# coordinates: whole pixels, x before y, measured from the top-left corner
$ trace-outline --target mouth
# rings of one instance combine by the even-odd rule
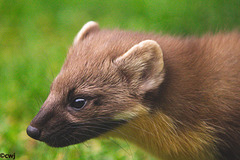
[[[72,145],[81,143],[86,141],[92,138],[81,139],[83,140],[76,139],[70,138],[72,139],[68,138],[65,137],[64,139],[60,139],[56,138],[56,139],[43,140],[41,141],[47,144],[47,145],[53,147],[57,148],[64,147]]]
[[[59,133],[50,135],[45,138],[39,139],[39,141],[41,141],[52,147],[64,147],[76,144],[81,143],[93,138],[97,137],[99,135],[83,134],[79,133],[77,134],[73,132],[69,133],[69,132],[65,133]]]

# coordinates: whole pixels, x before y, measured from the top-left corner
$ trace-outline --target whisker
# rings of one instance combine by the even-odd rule
[[[98,124],[98,126],[85,126],[83,127],[92,128],[97,128],[104,129],[106,131],[110,131],[111,130],[113,132],[118,133],[126,137],[130,137],[134,139],[134,137],[127,135],[119,130],[120,129],[114,128],[113,128],[109,126],[102,124]],[[81,128],[79,126],[75,126],[74,128]]]
[[[86,144],[86,142],[81,143],[85,146],[85,147],[90,148],[89,144]]]
[[[75,145],[74,145],[73,145],[76,150],[80,153],[79,147],[78,149]],[[71,137],[76,140],[77,140],[74,136],[70,135],[69,136]],[[73,141],[69,141],[70,143],[68,144],[73,144],[71,142]],[[68,139],[68,138],[67,137],[67,139]]]
[[[113,143],[118,146],[130,156],[132,157],[131,153],[130,153],[125,149],[118,143],[112,139],[108,137],[106,138],[111,141]],[[94,133],[92,132],[99,134],[101,133],[94,130],[89,130],[88,128],[88,131]]]
[[[130,128],[131,127],[135,129],[137,129],[146,133],[152,136],[156,136],[154,134],[144,129],[137,126],[138,125],[133,125],[136,123],[131,122],[130,124]],[[91,122],[85,122],[83,123],[79,123],[82,124],[91,124]],[[117,128],[116,128],[108,128],[110,129],[114,129],[111,131],[118,130]],[[108,127],[110,127],[103,124],[96,124],[99,125]],[[110,123],[118,123],[120,122],[116,122],[112,121],[113,122],[107,122]],[[126,136],[126,133],[125,135],[122,131],[121,134]],[[120,133],[120,132],[121,131],[117,132]]]
[[[46,60],[48,64],[50,64],[49,57],[48,54],[45,54],[46,57],[44,57]],[[55,76],[54,75],[51,65],[50,65],[49,66],[51,73],[53,80]],[[52,82],[52,81],[51,80],[51,82]]]
[[[80,125],[88,125],[93,123],[91,122],[89,122],[91,120],[96,119],[94,120],[101,119],[106,119],[109,117],[100,117],[102,118],[97,117],[95,118],[91,118],[84,121],[83,122],[73,123],[74,124],[70,123],[68,124],[73,128],[77,128],[82,126]],[[121,133],[119,134],[126,136],[124,137],[129,137],[129,136],[120,131],[116,128],[111,128],[113,127],[108,126],[105,124],[96,124],[99,126],[99,127],[104,126],[106,130],[108,129],[114,132]],[[135,123],[131,122],[130,124],[130,128],[131,126],[132,128],[140,130],[152,136],[157,136],[152,133],[144,129],[139,127],[140,126],[135,125]],[[110,124],[119,123],[119,121],[113,121],[111,122],[107,122]],[[90,126],[88,127],[92,127],[94,126]],[[95,124],[94,127],[96,127],[95,125],[97,125]],[[66,126],[68,125],[67,123]],[[87,120],[88,120],[89,120],[88,122]],[[133,136],[132,138],[134,138]]]

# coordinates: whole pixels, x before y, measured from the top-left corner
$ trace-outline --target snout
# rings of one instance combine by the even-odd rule
[[[52,105],[50,105],[48,101],[45,101],[42,107],[39,111],[38,113],[33,119],[30,124],[27,128],[26,131],[28,135],[29,136],[34,139],[38,140],[42,140],[42,139],[44,136],[43,130],[52,118],[54,116],[53,112]]]
[[[41,134],[40,130],[35,127],[34,127],[30,125],[27,127],[26,133],[27,131],[28,136],[29,136],[34,139],[39,140]]]

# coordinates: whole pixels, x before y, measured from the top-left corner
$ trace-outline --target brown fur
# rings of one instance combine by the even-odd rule
[[[74,44],[70,49],[66,60],[60,73],[52,84],[50,96],[44,104],[41,110],[30,124],[35,127],[41,129],[41,136],[54,135],[60,130],[49,131],[57,122],[63,135],[70,132],[76,139],[71,144],[78,143],[103,134],[113,136],[112,130],[125,132],[125,136],[116,136],[126,138],[144,148],[148,141],[134,140],[130,138],[131,134],[137,132],[143,137],[147,137],[151,146],[147,151],[158,157],[169,159],[240,159],[240,43],[240,34],[236,32],[213,35],[209,34],[200,38],[194,37],[186,37],[186,38],[139,33],[116,30],[107,30],[89,29],[89,33],[79,38],[75,38]],[[123,62],[116,63],[116,59],[122,56],[134,46],[145,40],[152,40],[158,43],[163,54],[164,70],[152,69],[156,60],[162,60],[161,56],[154,59],[155,53],[154,44],[149,44],[151,49],[142,52],[140,47],[130,54],[134,57],[151,53],[148,58],[138,60],[127,56]],[[91,97],[88,105],[79,112],[72,111],[71,108],[66,110],[70,100],[65,97],[76,97],[78,96]],[[96,129],[96,125],[103,128],[98,134],[79,140],[78,136],[86,130]],[[70,123],[80,123],[91,122],[91,127],[71,131],[71,127],[63,127]],[[153,78],[155,83],[149,83],[150,88],[143,90],[142,85]],[[130,124],[136,124],[139,129],[131,130]],[[54,146],[49,139],[39,138],[45,142]],[[71,145],[63,141],[59,146]],[[153,136],[144,134],[144,129]],[[160,81],[155,81],[157,76]],[[97,117],[98,121],[92,120]],[[135,73],[133,67],[137,68]],[[136,63],[140,63],[139,68]],[[101,118],[106,120],[98,120]]]

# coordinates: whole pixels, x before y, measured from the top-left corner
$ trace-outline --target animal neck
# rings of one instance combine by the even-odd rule
[[[215,140],[212,135],[212,129],[203,123],[198,125],[198,127],[194,128],[186,127],[180,130],[172,119],[161,112],[158,112],[152,115],[148,114],[136,118],[130,121],[126,124],[116,129],[108,134],[108,136],[115,137],[127,140],[135,144],[144,150],[150,153],[154,156],[158,158],[167,159],[174,159],[178,160],[185,159],[190,157],[195,160],[212,159],[214,159],[216,150],[214,144]]]

